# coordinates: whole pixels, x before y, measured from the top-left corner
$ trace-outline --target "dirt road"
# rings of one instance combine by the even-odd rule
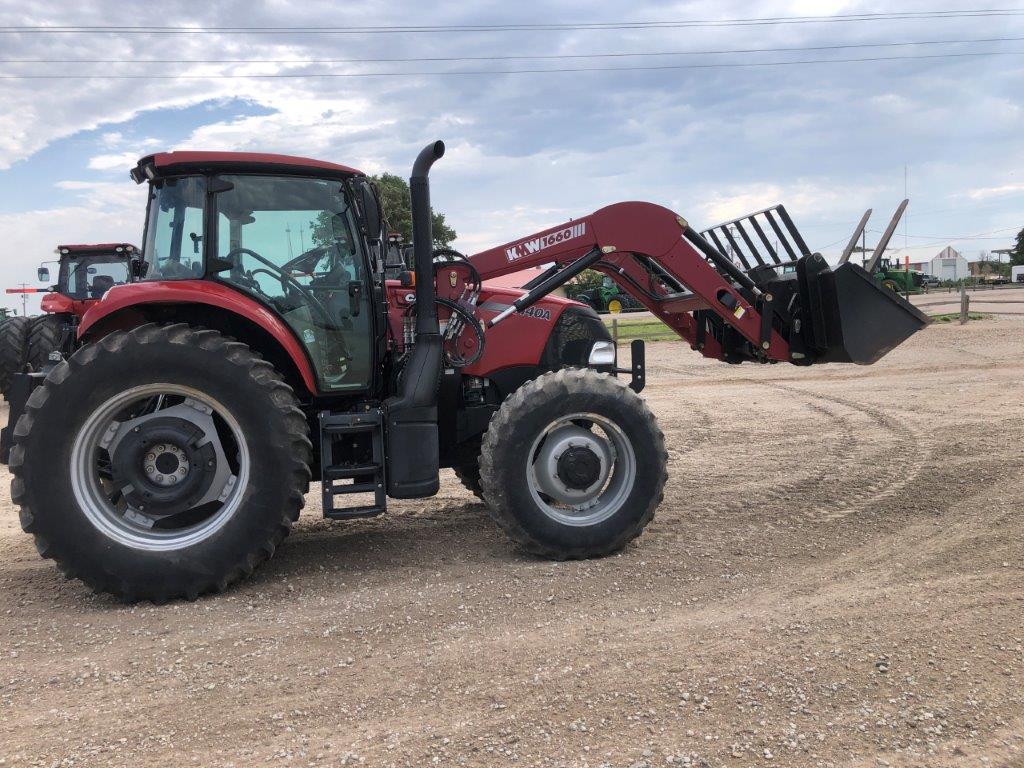
[[[119,605],[61,577],[52,563],[40,560],[8,502],[0,512],[0,760],[4,766],[509,765],[626,766],[995,766],[1024,765],[1024,319],[1005,318],[930,327],[873,368],[732,367],[703,361],[678,343],[650,346],[648,397],[666,433],[672,461],[665,502],[647,533],[620,555],[598,561],[555,564],[516,554],[470,495],[446,472],[440,497],[420,503],[396,503],[383,519],[343,524],[320,520],[315,492],[294,534],[256,578],[222,596],[161,607]]]

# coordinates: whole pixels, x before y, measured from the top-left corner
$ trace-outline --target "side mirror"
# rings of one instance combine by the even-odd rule
[[[46,282],[50,281],[50,273],[48,267],[39,267],[37,271],[38,280],[41,282]]]
[[[369,180],[364,180],[359,184],[360,207],[362,212],[364,233],[370,241],[377,241],[381,238],[383,222],[378,198],[372,184]]]

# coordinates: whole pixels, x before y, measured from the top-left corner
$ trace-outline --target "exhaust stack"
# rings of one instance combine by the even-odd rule
[[[385,402],[387,418],[387,477],[388,495],[397,498],[416,498],[435,495],[439,488],[439,447],[437,397],[442,365],[442,348],[436,309],[433,273],[433,245],[428,175],[433,163],[444,155],[445,147],[443,141],[436,141],[423,149],[416,158],[410,179],[417,314],[415,345],[402,372],[400,393]]]

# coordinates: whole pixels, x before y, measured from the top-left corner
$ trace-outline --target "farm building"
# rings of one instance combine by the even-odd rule
[[[957,251],[950,246],[947,246],[930,260],[930,269],[924,271],[942,280],[957,280],[964,279],[970,276],[970,270],[967,260]]]

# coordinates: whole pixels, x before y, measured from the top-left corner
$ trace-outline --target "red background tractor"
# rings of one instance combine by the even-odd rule
[[[49,355],[61,346],[62,338],[68,344],[75,340],[77,323],[89,308],[98,301],[108,289],[131,281],[139,264],[139,252],[136,246],[126,243],[76,244],[59,245],[56,249],[59,259],[41,264],[37,271],[39,282],[48,282],[51,278],[49,264],[58,264],[58,282],[49,288],[7,288],[7,294],[44,293],[41,303],[42,315],[31,317],[14,317],[0,325],[0,392],[7,395],[13,373],[25,369],[40,371],[49,361]]]

